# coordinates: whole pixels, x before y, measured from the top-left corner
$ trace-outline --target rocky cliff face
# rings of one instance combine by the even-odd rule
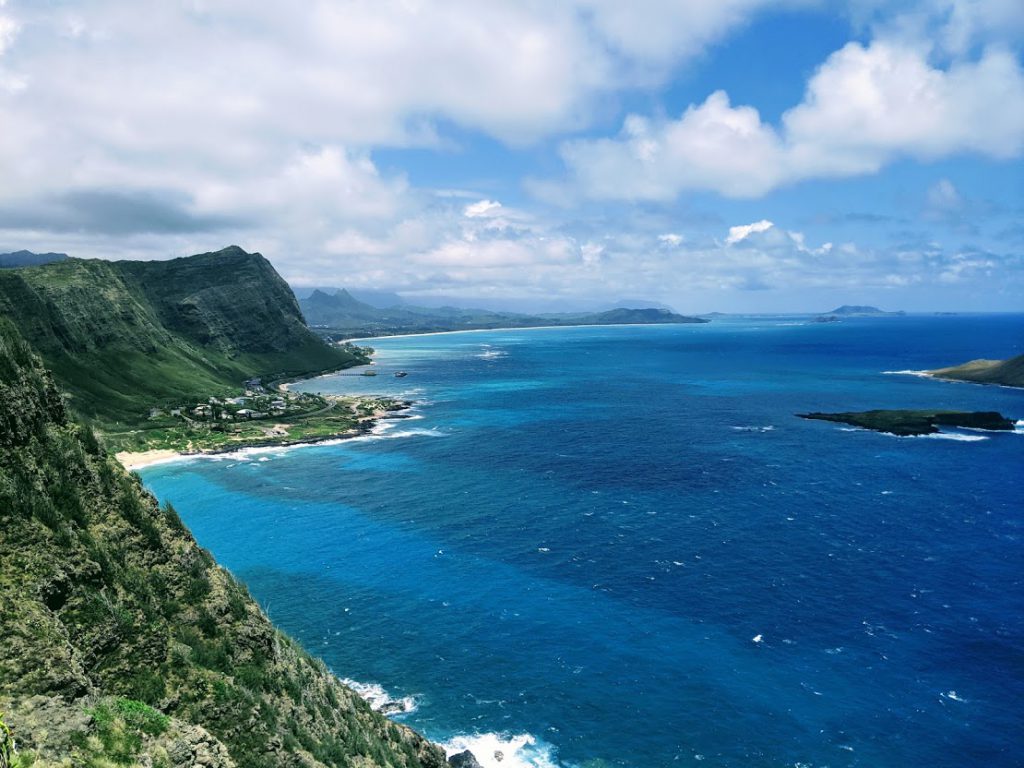
[[[0,709],[20,751],[17,765],[145,766],[347,766],[408,768],[444,766],[444,753],[414,732],[375,713],[322,665],[273,627],[244,589],[196,543],[171,507],[163,508],[101,448],[90,431],[72,421],[48,372],[9,324],[0,319],[0,644]]]
[[[159,262],[118,262],[114,265],[136,285],[154,308],[163,326],[201,345],[216,347],[225,352],[283,352],[309,342],[312,335],[306,326],[297,301],[287,284],[262,255],[247,253],[235,245],[220,251]]]
[[[264,257],[231,247],[218,252],[161,262],[114,262],[72,259],[30,268],[0,271],[0,316],[7,317],[44,360],[62,387],[72,395],[74,410],[101,421],[131,423],[144,418],[151,406],[229,392],[250,377],[300,376],[341,368],[358,361],[350,352],[326,345],[306,327],[297,303],[289,288]]]

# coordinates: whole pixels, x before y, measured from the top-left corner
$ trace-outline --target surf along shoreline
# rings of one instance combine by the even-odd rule
[[[369,416],[358,419],[355,425],[339,432],[309,437],[290,439],[287,435],[269,436],[264,439],[241,441],[227,445],[210,448],[180,451],[172,449],[156,449],[136,452],[128,451],[117,452],[115,456],[125,469],[132,472],[154,465],[204,457],[225,456],[255,449],[294,448],[362,437],[372,434],[381,423],[411,418],[411,411],[415,405],[413,401],[396,400],[393,407],[375,411]]]

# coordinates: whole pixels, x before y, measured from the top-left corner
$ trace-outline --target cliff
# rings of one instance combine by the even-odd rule
[[[290,289],[265,258],[233,246],[217,252],[159,262],[142,262],[69,259],[40,266],[0,271],[0,316],[7,317],[49,366],[60,385],[72,396],[72,407],[83,415],[105,422],[135,423],[144,419],[151,406],[236,392],[246,378],[300,377],[361,362],[352,352],[327,345],[306,327],[299,306]]]
[[[15,766],[190,766],[264,768],[282,766],[388,768],[438,768],[445,764],[443,752],[414,732],[375,713],[316,660],[275,629],[243,588],[199,547],[171,507],[163,508],[101,448],[90,429],[73,422],[49,373],[9,323],[0,318],[0,571],[0,708],[18,751]],[[0,756],[11,744],[0,726]],[[129,308],[144,318],[147,307]]]

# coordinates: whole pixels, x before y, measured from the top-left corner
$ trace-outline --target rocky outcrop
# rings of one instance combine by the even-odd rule
[[[448,764],[453,768],[483,768],[473,753],[467,750],[448,757]]]

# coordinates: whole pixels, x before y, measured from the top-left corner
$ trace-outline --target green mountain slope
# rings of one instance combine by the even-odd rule
[[[161,509],[140,484],[101,449],[91,431],[72,422],[50,375],[8,322],[0,319],[0,591],[0,709],[19,751],[14,766],[137,766],[244,768],[347,766],[367,768],[438,768],[445,764],[443,752],[410,730],[379,715],[273,626],[244,590],[200,548],[170,507]],[[11,744],[0,726],[0,756]]]
[[[1024,354],[1005,360],[976,360],[957,366],[928,371],[933,377],[986,384],[996,384],[1017,387],[1024,387]]]
[[[307,329],[293,293],[263,256],[232,247],[217,252],[159,262],[117,262],[71,259],[36,267],[0,271],[0,315],[8,317],[42,358],[71,398],[74,410],[103,422],[135,423],[143,420],[151,406],[176,403],[237,391],[245,379],[299,376],[341,368],[360,361],[352,352],[328,346]]]

